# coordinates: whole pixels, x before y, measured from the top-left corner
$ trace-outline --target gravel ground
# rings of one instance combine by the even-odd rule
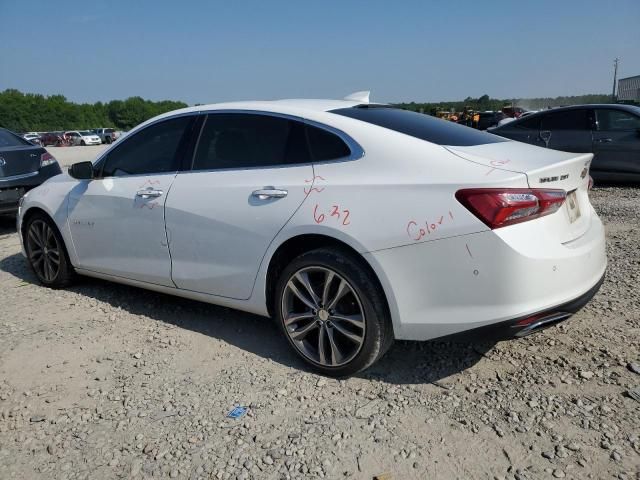
[[[235,311],[86,278],[69,290],[57,291],[39,287],[21,255],[13,220],[0,220],[0,475],[1,479],[189,478],[242,479],[329,478],[386,479],[437,479],[640,478],[640,404],[625,392],[640,385],[640,189],[605,188],[592,191],[593,203],[607,224],[609,265],[606,283],[591,303],[568,322],[524,339],[494,345],[398,342],[380,362],[360,376],[340,381],[320,377],[305,368],[268,320]],[[249,407],[246,416],[234,420],[224,417],[236,404]]]

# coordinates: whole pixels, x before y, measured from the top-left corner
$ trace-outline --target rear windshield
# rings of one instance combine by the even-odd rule
[[[330,111],[333,113],[349,117],[386,128],[440,145],[457,146],[469,146],[503,142],[509,140],[449,121],[423,114],[384,106],[361,106],[357,107],[345,108]]]
[[[9,147],[22,146],[27,145],[32,146],[32,144],[16,135],[4,129],[0,129],[0,147]]]

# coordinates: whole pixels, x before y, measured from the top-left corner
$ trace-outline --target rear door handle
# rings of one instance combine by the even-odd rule
[[[252,196],[257,198],[261,200],[265,200],[271,198],[283,198],[287,196],[288,192],[289,191],[281,189],[277,189],[271,186],[267,186],[262,189],[256,190],[252,192]]]
[[[596,142],[601,143],[609,143],[613,141],[612,138],[601,138],[596,140],[598,141]]]
[[[161,190],[150,189],[146,189],[144,190],[139,190],[136,194],[137,197],[140,197],[144,199],[160,197],[163,193],[163,191]]]

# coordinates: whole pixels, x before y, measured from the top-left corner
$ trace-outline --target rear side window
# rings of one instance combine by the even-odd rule
[[[305,163],[310,161],[304,130],[304,124],[284,118],[266,115],[234,113],[208,115],[201,133],[193,164],[193,170],[260,167],[286,164]]]
[[[8,147],[23,146],[27,145],[32,146],[34,145],[25,140],[5,129],[0,129],[0,147]]]
[[[314,161],[325,161],[338,159],[348,157],[351,153],[350,149],[340,137],[324,129],[307,125],[307,136],[312,157]]]
[[[459,146],[468,146],[504,142],[509,140],[448,121],[439,119],[428,115],[384,106],[359,107],[345,108],[330,111],[336,114],[352,118],[376,125],[440,145]]]
[[[627,131],[640,129],[640,117],[634,115],[628,112],[621,110],[598,109],[596,110],[598,129],[600,131]]]
[[[590,130],[591,128],[587,109],[577,109],[555,112],[551,112],[542,116],[541,123],[541,130]]]
[[[156,124],[147,127],[127,138],[112,152],[108,154],[104,166],[102,175],[106,177],[111,176],[121,176],[169,172],[178,170],[178,162],[177,153],[184,135],[193,119],[191,116],[183,116],[162,121]]]

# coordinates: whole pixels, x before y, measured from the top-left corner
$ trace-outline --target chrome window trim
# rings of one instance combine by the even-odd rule
[[[287,164],[251,167],[246,167],[200,170],[178,170],[177,173],[248,170],[271,168],[287,168],[314,164],[353,161],[365,157],[365,152],[361,145],[342,130],[326,124],[295,115],[263,110],[243,109],[212,109],[188,112],[172,115],[156,120],[140,128],[135,129],[122,138],[121,142],[125,142],[144,130],[161,122],[185,116],[192,116],[233,113],[238,114],[252,114],[276,117],[301,122],[327,131],[336,135],[345,142],[350,150],[350,155],[334,159],[314,161],[296,164]],[[123,143],[117,142],[100,155],[93,163],[94,167],[102,168],[101,162]],[[206,124],[206,119],[201,126],[190,163],[192,167],[199,144],[201,134]],[[156,172],[158,173],[138,174],[137,176],[161,174],[170,172]],[[108,177],[111,178],[124,178],[122,177]]]
[[[23,179],[33,177],[39,174],[39,170],[37,171],[36,171],[24,174],[15,175],[13,176],[0,178],[0,182],[6,182]]]

